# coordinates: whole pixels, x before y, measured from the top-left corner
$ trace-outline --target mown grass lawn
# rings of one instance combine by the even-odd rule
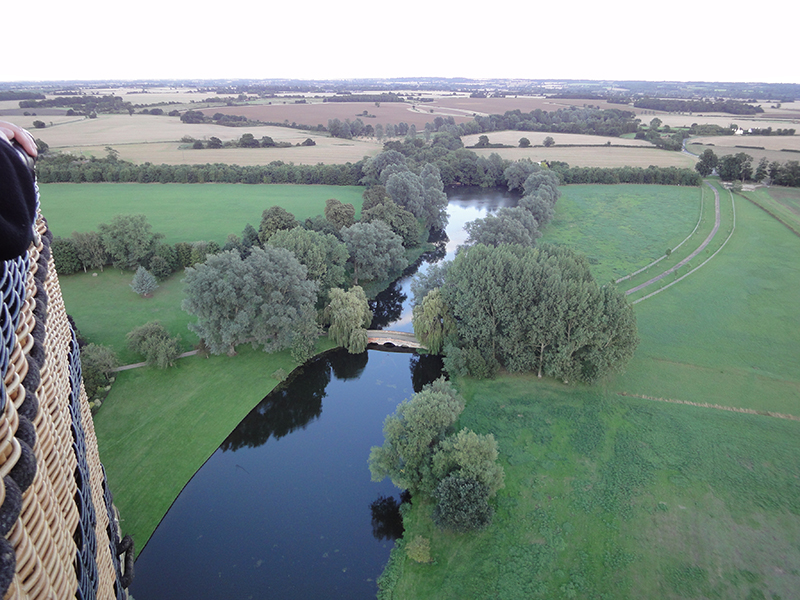
[[[359,216],[363,200],[361,196],[364,188],[356,186],[298,185],[192,184],[99,184],[44,184],[40,186],[42,209],[54,234],[63,237],[70,236],[73,231],[96,231],[99,224],[109,222],[116,214],[145,214],[156,233],[165,234],[164,242],[172,244],[182,241],[212,240],[224,245],[228,233],[240,234],[248,223],[258,229],[263,211],[274,205],[282,206],[301,221],[323,213],[326,199],[333,198],[354,205]]]
[[[576,388],[537,380],[532,376],[505,376],[493,381],[460,380],[459,385],[468,401],[458,425],[497,436],[507,484],[497,495],[495,522],[485,531],[461,535],[437,531],[429,517],[432,506],[416,500],[404,518],[406,541],[420,535],[430,540],[434,564],[418,564],[406,558],[400,543],[384,576],[384,584],[396,583],[391,598],[413,599],[482,598],[504,599],[555,598],[794,598],[800,585],[800,457],[798,450],[800,422],[619,397],[596,388]]]

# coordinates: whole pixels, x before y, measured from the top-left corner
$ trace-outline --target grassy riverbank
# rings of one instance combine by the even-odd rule
[[[493,381],[462,380],[459,385],[468,403],[458,425],[497,436],[507,484],[498,494],[495,522],[484,532],[458,535],[437,531],[429,517],[432,506],[415,502],[406,517],[406,541],[420,535],[430,540],[434,564],[417,564],[396,549],[383,581],[396,584],[388,597],[406,600],[491,597],[501,599],[542,598],[791,598],[800,586],[800,484],[800,456],[797,452],[800,422],[621,397],[602,389],[568,387],[527,376],[505,376]]]

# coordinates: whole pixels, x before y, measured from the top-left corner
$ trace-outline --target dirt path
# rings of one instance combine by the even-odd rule
[[[121,366],[111,370],[113,372],[118,372],[146,366],[147,362],[141,362],[137,363]],[[184,352],[177,357],[182,358],[198,354],[198,350],[194,350],[192,351]]]
[[[698,248],[687,257],[671,268],[642,284],[630,289],[625,292],[626,296],[636,292],[656,282],[673,273],[686,264],[706,248],[716,235],[719,229],[721,221],[720,203],[720,199],[718,190],[708,182],[705,182],[713,191],[715,198],[715,224],[711,231],[707,237]]]

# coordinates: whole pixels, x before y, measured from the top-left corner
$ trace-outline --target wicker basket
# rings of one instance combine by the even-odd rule
[[[128,598],[126,589],[133,571],[131,559],[126,573],[119,560],[126,548],[133,557],[128,538],[120,540],[118,521],[99,456],[93,423],[82,381],[78,344],[68,321],[50,251],[51,235],[39,214],[34,241],[24,256],[0,263],[0,376],[4,380],[0,392],[0,595],[7,599]]]

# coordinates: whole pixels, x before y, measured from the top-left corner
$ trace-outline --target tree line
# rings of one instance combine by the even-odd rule
[[[715,171],[723,181],[744,181],[766,182],[770,184],[793,187],[800,187],[800,161],[788,161],[784,163],[777,161],[770,161],[764,156],[754,168],[753,163],[753,157],[746,153],[740,152],[719,157],[708,147],[702,154],[699,161],[695,167],[698,173],[704,177],[709,176]]]

